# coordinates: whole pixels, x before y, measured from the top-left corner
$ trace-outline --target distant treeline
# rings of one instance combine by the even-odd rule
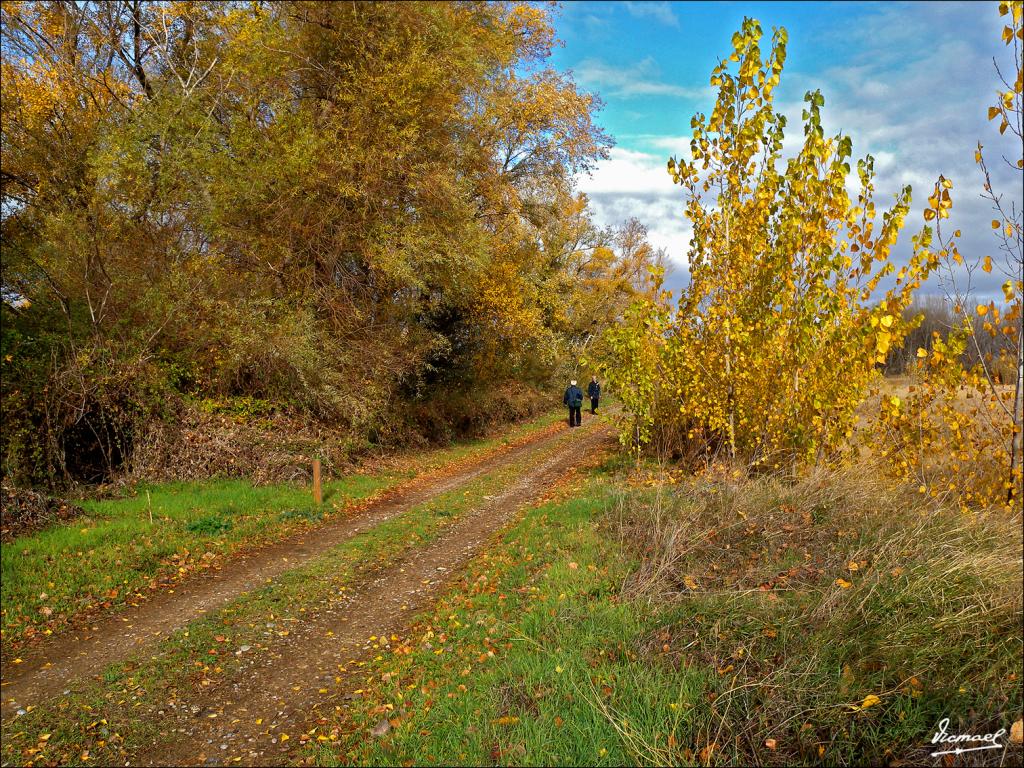
[[[656,260],[637,221],[612,231],[596,227],[570,180],[605,154],[610,142],[593,120],[598,101],[544,63],[555,41],[548,9],[525,3],[131,2],[5,2],[2,7],[2,463],[4,478],[26,484],[105,480],[129,463],[144,424],[172,422],[194,403],[243,397],[245,415],[288,412],[349,433],[357,443],[388,444],[418,432],[441,438],[473,427],[492,408],[494,393],[526,399],[570,363],[646,283],[648,262]]]
[[[902,343],[897,347],[890,349],[884,369],[885,375],[903,375],[921,362],[917,351],[922,348],[931,354],[935,338],[946,339],[952,329],[962,322],[962,315],[956,315],[948,299],[934,294],[917,298],[904,313],[906,319],[921,317],[920,324],[908,332]],[[1010,338],[1001,334],[989,334],[985,328],[986,318],[972,314],[974,328],[961,358],[961,364],[969,370],[983,361],[998,380],[1006,384],[1016,383],[1015,352]],[[1001,349],[1006,353],[1001,357]]]

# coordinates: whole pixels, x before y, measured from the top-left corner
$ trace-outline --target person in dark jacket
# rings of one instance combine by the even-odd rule
[[[592,381],[588,384],[587,393],[591,401],[591,413],[596,414],[599,402],[600,392],[600,387],[596,376],[592,376]]]
[[[569,427],[576,427],[581,425],[581,409],[583,401],[583,392],[577,385],[576,380],[571,380],[570,385],[566,390],[563,397],[563,402],[569,409]]]

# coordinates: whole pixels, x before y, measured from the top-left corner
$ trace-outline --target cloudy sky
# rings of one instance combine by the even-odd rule
[[[605,101],[599,120],[617,142],[609,158],[578,184],[590,197],[599,224],[614,224],[634,215],[648,226],[652,243],[667,250],[676,268],[668,286],[676,289],[687,281],[685,259],[689,230],[683,214],[682,190],[673,186],[665,168],[667,158],[688,148],[690,118],[698,110],[709,114],[715,98],[707,79],[718,60],[731,52],[730,37],[747,15],[758,19],[769,40],[772,26],[784,26],[789,34],[786,63],[775,104],[789,117],[788,138],[799,141],[801,100],[806,91],[820,88],[825,97],[824,120],[827,133],[843,132],[853,139],[855,158],[870,152],[876,159],[878,203],[888,202],[903,184],[913,185],[914,208],[895,251],[904,257],[909,251],[910,235],[922,226],[921,208],[940,172],[954,181],[952,225],[962,229],[961,252],[996,256],[989,205],[979,198],[983,179],[972,158],[977,141],[983,142],[990,165],[999,169],[996,186],[1021,209],[1021,177],[998,162],[999,156],[1021,157],[1008,131],[1003,138],[985,116],[999,85],[993,64],[994,57],[1006,74],[1012,71],[1012,49],[1002,45],[997,2],[879,3],[797,2],[760,3],[567,2],[559,10],[556,29],[564,43],[553,55],[555,67],[571,70],[579,83]],[[979,291],[994,295],[1003,278],[993,272]]]

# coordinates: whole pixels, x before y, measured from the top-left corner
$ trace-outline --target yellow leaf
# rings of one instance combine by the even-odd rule
[[[984,316],[988,311],[988,307],[984,305],[980,304],[976,308],[977,314],[980,316]]]
[[[920,358],[926,358],[927,356],[927,351],[923,348],[919,347],[917,351],[917,357]]]
[[[1004,229],[1004,234],[1008,237],[1012,237],[1013,233],[1013,224],[1007,223]]]
[[[835,584],[844,589],[848,589],[852,587],[852,583],[840,577],[835,580]]]
[[[866,709],[872,706],[879,704],[881,700],[877,695],[871,694],[866,696],[861,705],[860,704],[860,709]]]
[[[999,221],[997,220],[992,220],[991,225],[992,229],[999,229],[1001,225]]]
[[[982,270],[989,274],[992,270],[992,262],[990,256],[985,256],[982,263]]]

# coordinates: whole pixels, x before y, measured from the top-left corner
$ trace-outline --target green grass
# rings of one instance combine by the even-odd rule
[[[817,473],[796,483],[709,475],[662,488],[627,481],[625,464],[614,460],[560,491],[558,498],[529,509],[407,633],[357,666],[345,689],[362,688],[363,695],[306,734],[291,734],[310,760],[323,765],[356,764],[577,764],[842,765],[926,762],[937,720],[949,716],[953,733],[986,733],[1009,725],[1021,712],[1021,519],[997,515],[964,516],[887,486],[872,472]],[[45,759],[76,763],[83,749],[114,761],[139,744],[166,737],[153,710],[203,678],[228,683],[237,672],[233,656],[209,658],[209,648],[248,642],[258,649],[268,616],[282,628],[359,576],[359,568],[385,564],[442,534],[443,526],[522,470],[509,466],[338,547],[330,555],[190,626],[162,644],[155,658],[116,666],[82,695],[20,718],[5,734],[5,760],[26,754],[46,731]],[[1017,749],[991,757],[1009,764],[1021,758]],[[100,719],[118,740],[96,735]],[[382,737],[369,733],[385,719],[390,727]]]
[[[388,765],[407,763],[453,765],[516,764],[572,764],[615,765],[666,760],[678,736],[689,728],[713,672],[697,668],[683,673],[639,663],[643,640],[657,623],[643,605],[618,599],[620,587],[636,562],[619,551],[598,525],[613,494],[613,486],[601,479],[587,484],[577,498],[536,507],[509,531],[498,548],[475,562],[466,577],[388,658],[372,666],[361,685],[370,695],[344,718],[319,729],[338,736],[339,745],[311,748],[318,763]],[[366,731],[388,716],[393,727],[383,738],[367,738]]]
[[[275,632],[287,632],[290,626],[303,620],[307,609],[340,599],[340,594],[367,573],[391,563],[412,549],[428,545],[461,515],[485,501],[485,497],[499,492],[523,472],[524,463],[518,462],[459,487],[348,540],[303,567],[284,573],[273,583],[242,596],[218,612],[192,622],[140,657],[108,667],[99,680],[87,684],[80,692],[31,711],[4,726],[3,760],[21,763],[31,759],[68,764],[84,764],[82,754],[99,763],[123,762],[136,749],[170,737],[160,710],[168,711],[170,702],[185,703],[189,692],[203,685],[218,685],[238,678],[241,660],[230,651],[244,644],[251,647],[247,660],[254,654],[269,653],[266,626],[271,621]],[[565,436],[529,455],[531,464],[558,449]]]
[[[0,556],[0,641],[5,659],[23,638],[58,631],[74,614],[121,605],[159,587],[159,582],[209,566],[215,557],[245,547],[275,540],[321,520],[325,514],[417,475],[485,454],[505,444],[546,428],[559,419],[560,411],[520,424],[499,437],[478,440],[419,455],[402,457],[402,462],[372,474],[355,474],[324,484],[324,509],[315,509],[307,486],[289,484],[254,487],[246,480],[213,480],[201,483],[176,483],[136,486],[129,498],[81,501],[87,515],[19,538],[3,547]]]
[[[927,509],[862,477],[817,476],[791,487],[771,480],[697,480],[669,490],[622,489],[622,478],[597,475],[575,498],[532,509],[495,550],[474,563],[466,577],[389,657],[367,669],[361,685],[370,695],[351,710],[318,730],[336,742],[310,747],[310,756],[322,764],[689,764],[778,765],[800,763],[839,765],[927,760],[930,738],[940,718],[950,716],[956,732],[990,733],[1021,716],[1021,658],[1020,519],[964,519],[954,510]],[[393,727],[382,737],[368,733],[386,717]]]

